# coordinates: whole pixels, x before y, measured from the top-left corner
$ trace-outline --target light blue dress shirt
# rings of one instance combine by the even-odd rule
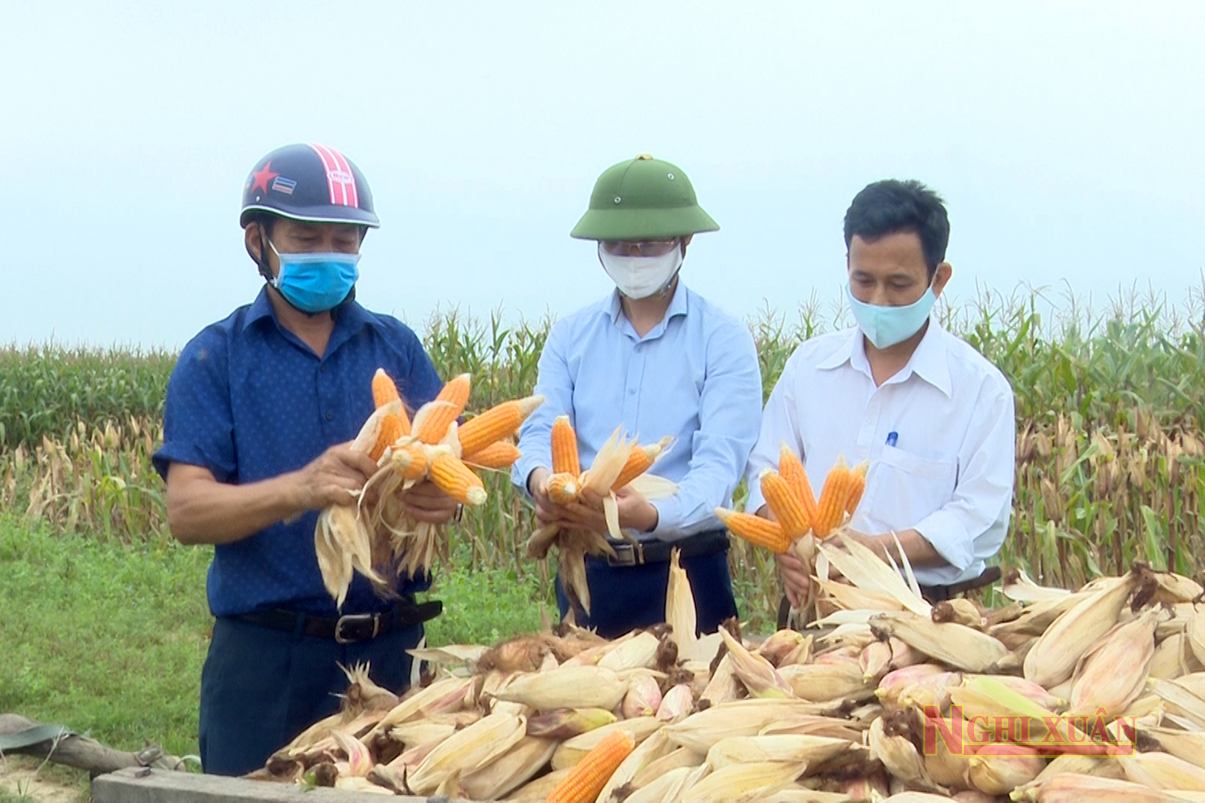
[[[551,466],[550,429],[556,416],[568,414],[576,430],[583,469],[589,466],[602,446],[619,426],[644,445],[670,435],[676,442],[651,471],[678,484],[678,492],[672,497],[652,501],[660,518],[652,533],[635,536],[672,541],[697,533],[721,528],[713,509],[729,506],[759,432],[762,396],[760,371],[755,345],[748,327],[687,288],[680,280],[664,320],[640,338],[622,310],[618,292],[557,322],[550,331],[539,362],[536,392],[547,398],[521,428],[519,447],[523,454],[512,470],[512,482],[527,494],[527,481],[533,469]]]

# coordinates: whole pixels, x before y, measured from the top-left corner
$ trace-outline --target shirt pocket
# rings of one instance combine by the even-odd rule
[[[956,459],[937,459],[925,457],[894,447],[886,447],[872,463],[868,477],[868,509],[864,511],[871,518],[890,528],[901,529],[912,527],[950,501],[957,481],[958,464]]]

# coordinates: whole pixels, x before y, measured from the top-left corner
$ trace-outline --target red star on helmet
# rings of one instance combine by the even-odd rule
[[[254,181],[252,190],[262,189],[265,194],[268,192],[268,185],[271,180],[280,174],[272,171],[270,160],[262,169],[252,174]]]

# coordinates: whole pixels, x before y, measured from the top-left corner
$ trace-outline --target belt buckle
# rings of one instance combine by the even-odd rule
[[[353,643],[367,639],[345,638],[342,634],[342,629],[345,624],[355,624],[372,622],[372,633],[366,638],[371,639],[377,636],[379,629],[379,614],[358,614],[356,615],[346,615],[340,616],[336,623],[334,631],[334,638],[337,643],[344,645]]]
[[[615,552],[615,558],[607,557],[608,565],[612,567],[631,567],[645,564],[643,546],[638,543],[634,544],[627,542],[608,542]]]
[[[635,548],[629,543],[611,543],[611,546],[615,552],[615,558],[608,556],[607,560],[609,566],[616,567],[631,567],[637,564]]]

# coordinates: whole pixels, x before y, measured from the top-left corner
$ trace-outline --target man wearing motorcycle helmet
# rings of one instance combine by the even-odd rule
[[[369,188],[360,170],[333,147],[298,144],[277,149],[259,161],[246,181],[240,218],[246,249],[266,281],[255,300],[201,331],[182,350],[167,391],[164,442],[153,461],[166,482],[169,527],[180,543],[214,545],[206,592],[215,623],[201,682],[199,738],[203,770],[209,774],[240,775],[263,766],[268,756],[316,721],[335,711],[348,681],[341,668],[370,663],[372,680],[398,693],[411,683],[410,650],[423,640],[423,622],[439,614],[439,602],[416,603],[414,593],[430,585],[427,577],[400,580],[396,599],[382,600],[357,573],[340,611],[323,585],[313,544],[317,512],[330,505],[350,505],[377,465],[349,445],[373,409],[370,380],[379,366],[394,379],[408,407],[415,408],[435,397],[442,383],[414,331],[395,318],[368,311],[354,299],[360,251],[367,229],[379,227]],[[456,503],[428,483],[405,493],[406,508],[418,521],[443,522],[455,515]]]
[[[568,415],[576,429],[582,465],[587,467],[618,425],[645,444],[671,435],[675,445],[650,471],[677,484],[674,496],[649,500],[629,487],[617,492],[619,526],[641,544],[639,549],[613,541],[616,557],[585,559],[591,606],[588,617],[566,594],[563,579],[558,576],[557,593],[562,618],[573,608],[576,621],[610,638],[664,620],[670,550],[677,547],[694,592],[699,629],[706,634],[737,612],[728,569],[726,533],[714,515],[715,507],[729,505],[759,431],[762,387],[754,341],[747,326],[686,287],[679,275],[687,249],[695,233],[718,230],[716,222],[699,206],[689,178],[676,165],[644,155],[613,165],[597,179],[589,206],[570,236],[598,241],[598,260],[617,288],[607,297],[555,323],[540,358],[536,391],[548,399],[526,422],[519,437],[522,456],[513,469],[512,482],[532,498],[540,524],[558,523],[608,533],[600,499],[560,506],[549,499],[546,486],[551,466],[550,428],[557,415]]]

